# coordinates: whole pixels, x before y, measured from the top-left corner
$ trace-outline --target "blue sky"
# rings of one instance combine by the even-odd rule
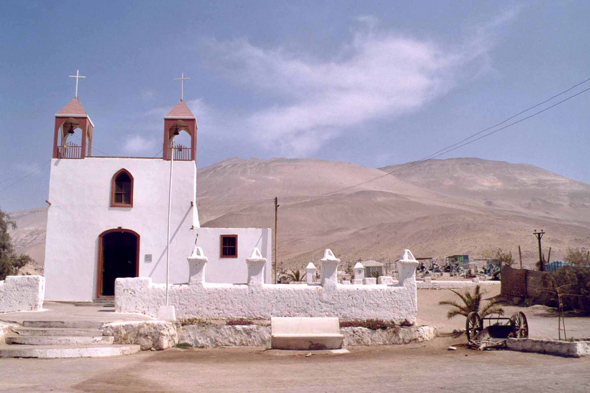
[[[231,157],[294,157],[339,160],[377,167],[417,160],[514,114],[590,77],[590,1],[519,2],[385,1],[259,1],[75,2],[61,1],[3,1],[0,6],[0,209],[9,211],[43,205],[47,195],[55,113],[74,97],[74,81],[68,77],[78,70],[88,78],[80,81],[79,98],[95,124],[95,155],[152,156],[161,151],[164,115],[179,101],[180,85],[172,80],[183,72],[192,78],[185,83],[185,100],[199,121],[198,167],[203,167]],[[590,182],[589,133],[590,91],[532,119],[441,157],[471,157],[533,164],[578,180]],[[588,82],[570,94],[590,86]]]

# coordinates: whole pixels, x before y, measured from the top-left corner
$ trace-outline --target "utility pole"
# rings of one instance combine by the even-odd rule
[[[519,254],[520,269],[524,268],[522,266],[522,257],[521,248],[519,244],[518,248]]]
[[[280,205],[278,203],[278,197],[274,197],[275,214],[274,237],[274,247],[273,270],[273,277],[274,275],[273,281],[276,285],[277,282],[278,268],[278,247],[277,243],[278,219],[278,209]]]
[[[166,292],[165,294],[166,306],[169,306],[169,288],[170,266],[169,259],[170,251],[169,253],[170,245],[170,235],[171,219],[172,197],[173,168],[174,154],[174,139],[171,143],[170,154],[171,152],[170,161],[170,171],[169,188],[168,211],[167,236],[166,259]]]
[[[541,231],[537,231],[536,228],[533,233],[537,238],[538,239],[539,257],[539,263],[540,271],[544,271],[544,262],[542,252],[541,243],[541,239],[545,233],[541,228]]]

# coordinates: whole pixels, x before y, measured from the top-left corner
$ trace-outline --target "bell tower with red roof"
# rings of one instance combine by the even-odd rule
[[[78,70],[76,76],[69,76],[76,79],[76,83],[75,98],[71,100],[68,104],[55,115],[55,124],[53,150],[53,158],[78,159],[82,159],[88,156],[91,156],[93,131],[94,125],[82,105],[78,98],[78,80],[85,77],[80,75]],[[81,146],[72,141],[68,141],[68,137],[73,134],[77,128],[82,129]]]
[[[196,161],[197,131],[197,122],[195,117],[183,100],[181,100],[165,117],[163,155],[164,160],[170,160],[172,151],[171,147],[173,139],[182,131],[187,132],[191,139],[190,146],[181,146],[183,145],[174,146],[174,160],[191,161]]]
[[[180,78],[174,79],[181,82],[181,98],[178,104],[165,116],[164,133],[163,160],[170,160],[172,157],[172,151],[174,151],[174,160],[191,161],[196,161],[197,133],[197,122],[194,115],[185,103],[183,97],[183,82],[190,79],[182,73]],[[187,132],[191,139],[190,146],[184,146],[180,145],[176,146],[172,150],[172,145],[174,138],[182,131]]]

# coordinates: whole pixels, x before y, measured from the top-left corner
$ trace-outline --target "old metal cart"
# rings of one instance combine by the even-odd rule
[[[497,316],[491,317],[486,317],[482,318],[477,312],[472,312],[468,314],[466,322],[466,332],[468,343],[479,345],[485,340],[489,343],[502,344],[509,338],[528,338],[529,330],[527,319],[523,312],[516,313],[509,318]],[[488,326],[484,326],[484,321],[488,321]]]

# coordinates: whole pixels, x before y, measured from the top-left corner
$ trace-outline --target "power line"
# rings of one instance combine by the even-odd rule
[[[0,190],[0,194],[4,193],[7,190],[29,177],[42,168],[46,167],[46,166],[51,164],[51,160],[41,164],[37,169],[29,171],[29,172],[15,181],[11,183],[7,186],[1,189]]]
[[[584,83],[590,81],[590,77],[584,81],[579,83],[556,95],[544,101],[514,115],[491,127],[489,127],[470,136],[457,143],[448,146],[432,154],[405,166],[405,169],[410,168],[430,159],[436,158],[487,137],[534,117],[576,97],[590,90],[590,88],[587,88],[552,105],[533,114],[518,120],[496,130],[487,133],[475,139],[469,140],[474,137],[494,128],[501,124],[503,124],[512,119],[561,95]],[[324,196],[366,184],[392,174],[401,168],[397,168],[382,175],[361,183],[345,187],[341,189],[318,195],[319,196]]]
[[[553,96],[520,112],[502,121],[484,129],[458,142],[443,149],[437,151],[424,159],[430,158],[439,153],[447,149],[458,145],[476,136],[501,125],[521,115],[552,100],[572,90],[581,85],[590,81],[590,77]]]
[[[47,163],[43,162],[37,165],[26,172],[28,173],[32,173],[38,171],[42,166],[46,164]],[[11,176],[8,177],[3,180],[0,181],[0,184],[6,183],[6,182],[11,180],[23,174],[21,173],[16,173]]]

